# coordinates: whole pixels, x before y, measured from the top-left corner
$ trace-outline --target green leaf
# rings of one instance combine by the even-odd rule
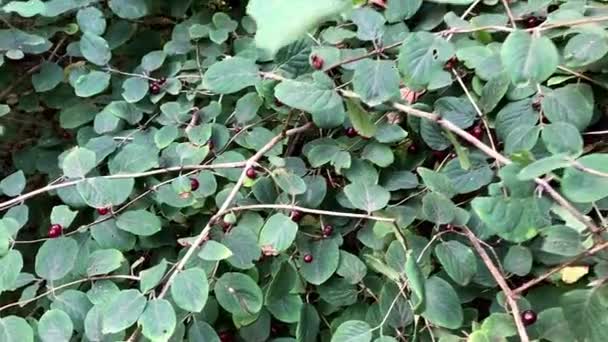
[[[543,237],[542,242],[539,249],[548,253],[571,257],[576,256],[585,250],[582,243],[582,238],[578,231],[572,228],[565,226],[550,226],[540,232]]]
[[[320,323],[320,319],[318,314],[314,306],[307,303],[302,306],[300,312],[300,317],[297,325],[296,334],[296,342],[313,342],[317,341],[317,336],[319,332]]]
[[[599,60],[608,53],[608,42],[603,35],[592,32],[582,32],[569,39],[564,49],[563,55],[567,66],[576,68],[588,65]]]
[[[233,252],[228,248],[222,244],[217,242],[213,240],[209,240],[204,244],[199,253],[198,257],[204,260],[213,261],[217,261],[226,259],[232,256]]]
[[[109,169],[111,174],[132,173],[142,172],[158,166],[159,164],[158,151],[154,145],[155,144],[131,143],[122,148],[113,158],[108,164]]]
[[[339,265],[339,249],[335,241],[326,239],[318,241],[308,241],[304,243],[298,243],[298,248],[302,256],[306,254],[309,254],[313,256],[313,261],[309,263],[300,262],[300,273],[305,280],[311,284],[320,285],[329,279],[336,271]]]
[[[151,51],[142,57],[141,67],[147,71],[153,71],[159,69],[163,64],[165,62],[166,56],[165,52],[161,51]]]
[[[172,335],[176,327],[176,314],[171,304],[167,300],[161,299],[155,299],[148,302],[144,311],[139,318],[138,324],[142,327],[142,335],[152,341],[167,341]]]
[[[552,156],[546,157],[539,160],[533,162],[525,167],[518,173],[517,178],[522,181],[528,180],[532,180],[543,175],[551,172],[555,170],[563,168],[571,165],[571,163],[564,154],[559,154]]]
[[[209,288],[207,276],[203,270],[199,268],[192,268],[181,272],[176,276],[170,289],[171,295],[177,306],[189,312],[201,312],[203,309],[208,298]]]
[[[119,17],[125,19],[138,19],[148,14],[147,4],[145,0],[109,0],[109,6],[114,13]]]
[[[446,174],[442,173],[438,173],[432,170],[423,167],[419,167],[416,171],[420,176],[425,184],[431,191],[443,194],[444,195],[449,198],[453,197],[456,193],[456,188],[452,182],[451,178]]]
[[[408,35],[400,49],[398,66],[401,73],[404,76],[406,85],[414,90],[426,87],[433,79],[436,74],[442,71],[445,62],[451,58],[454,53],[454,48],[452,44],[443,38],[428,32],[416,32]]]
[[[513,83],[517,85],[524,85],[528,83],[540,83],[546,80],[556,71],[559,60],[559,56],[556,48],[552,41],[546,36],[542,36],[538,33],[531,34],[524,31],[516,31],[509,34],[502,46],[501,51],[501,58],[506,70],[510,75]]]
[[[154,234],[161,230],[161,221],[157,216],[145,210],[131,210],[119,216],[116,223],[119,228],[128,232],[141,236],[149,236]]]
[[[510,77],[505,73],[501,73],[491,78],[483,87],[480,100],[479,101],[479,107],[483,113],[488,113],[494,110],[498,104],[506,94],[508,90],[511,83]]]
[[[254,61],[239,57],[232,57],[216,63],[211,66],[205,73],[203,79],[203,84],[207,89],[220,94],[231,94],[253,85],[257,84],[260,80],[258,73],[258,68]]]
[[[448,275],[458,284],[462,286],[466,285],[471,281],[477,270],[476,265],[476,258],[474,252],[467,246],[457,241],[448,241],[436,245],[434,251],[439,261]]]
[[[422,5],[423,1],[421,0],[412,0],[410,1],[391,1],[387,2],[387,8],[385,12],[386,19],[390,23],[400,22],[404,19],[408,19],[412,17],[419,10]]]
[[[505,152],[509,154],[525,151],[530,151],[536,144],[539,138],[539,135],[541,131],[541,126],[531,126],[523,125],[517,127],[510,132],[507,136],[505,140]]]
[[[100,66],[105,66],[110,60],[112,56],[109,45],[105,39],[95,34],[89,32],[85,32],[81,39],[80,44],[80,49],[84,57],[90,62]]]
[[[98,9],[94,7],[88,7],[79,10],[76,16],[77,22],[81,31],[84,32],[89,32],[96,35],[101,35],[105,32],[106,26],[106,21],[102,12]]]
[[[291,195],[298,195],[302,194],[306,192],[307,186],[303,179],[297,175],[288,170],[284,168],[277,168],[273,173],[273,178],[277,184],[282,190]]]
[[[363,109],[360,104],[352,100],[348,99],[346,102],[349,118],[353,127],[357,132],[360,135],[364,137],[372,137],[376,134],[377,126],[373,122],[370,114]]]
[[[87,275],[92,276],[110,273],[111,272],[119,268],[124,258],[121,252],[117,250],[113,249],[106,249],[104,250],[98,250],[91,253],[88,258]]]
[[[341,324],[336,330],[331,339],[331,342],[370,342],[372,339],[372,329],[369,324],[363,321],[354,320],[350,320]]]
[[[378,60],[364,60],[356,64],[353,80],[354,91],[361,96],[361,100],[370,106],[376,106],[391,99],[399,96],[399,76],[394,61]]]
[[[12,290],[17,282],[19,275],[23,267],[23,258],[20,252],[16,250],[11,250],[5,255],[0,258],[0,293],[6,290]]]
[[[262,99],[255,93],[252,92],[245,95],[238,100],[235,107],[235,117],[239,123],[247,123],[251,121],[256,118],[257,113],[259,109],[263,103]]]
[[[437,224],[446,224],[454,220],[456,213],[456,207],[450,199],[439,193],[431,192],[425,195],[422,200],[422,211],[426,219]]]
[[[591,89],[588,85],[583,84],[581,85],[567,85],[561,88],[553,90],[542,97],[542,108],[545,115],[552,123],[561,122],[569,123],[573,125],[581,131],[585,129],[591,121],[593,114],[594,101]]]
[[[43,62],[40,68],[39,72],[32,75],[32,84],[34,88],[38,93],[50,91],[60,84],[63,81],[64,77],[63,69],[58,65],[54,63],[47,62]]]
[[[382,167],[386,167],[390,165],[394,162],[394,155],[392,150],[389,146],[375,142],[372,142],[365,146],[362,152],[362,158],[366,159],[370,161],[376,165]]]
[[[258,48],[265,50],[268,55],[274,55],[280,48],[293,42],[305,35],[308,31],[323,21],[336,15],[352,6],[351,1],[345,0],[295,0],[288,3],[284,2],[270,2],[262,0],[251,0],[247,7],[247,14],[256,21],[257,27],[255,42]],[[294,21],[293,18],[299,18]]]
[[[338,93],[334,88],[332,83],[322,82],[316,79],[311,82],[307,82],[291,80],[284,80],[275,87],[275,95],[279,101],[288,106],[308,112],[318,112],[326,110],[334,109],[342,104],[342,99]]]
[[[8,342],[34,342],[34,334],[33,330],[26,320],[20,317],[14,316],[6,316],[0,320],[0,336],[2,336],[2,340]]]
[[[76,80],[71,83],[75,90],[76,95],[84,98],[93,96],[103,92],[110,84],[111,75],[109,73],[97,71],[92,71],[78,76]]]
[[[51,281],[59,280],[68,274],[74,267],[79,248],[77,243],[74,239],[65,237],[45,241],[36,254],[35,265],[36,274],[45,279]]]
[[[298,225],[291,220],[291,218],[283,214],[278,213],[270,217],[266,222],[261,230],[258,243],[261,248],[272,248],[272,251],[281,252],[290,247],[295,239],[298,229]]]
[[[134,103],[138,102],[144,98],[148,92],[149,86],[148,82],[144,78],[140,77],[130,77],[123,82],[122,86],[123,90],[122,95],[125,100],[129,103]]]
[[[468,169],[464,169],[458,159],[451,159],[442,169],[441,174],[446,176],[458,195],[476,191],[489,184],[494,179],[494,173],[486,161],[485,157],[477,155],[471,155],[470,160],[471,165]],[[450,197],[450,192],[438,191]],[[435,191],[439,190],[433,189]]]
[[[164,258],[163,260],[154,266],[140,272],[139,277],[140,275],[140,289],[142,293],[146,293],[153,288],[159,284],[161,280],[165,273],[167,267],[167,263]]]
[[[102,307],[101,318],[102,316],[102,332],[105,334],[118,333],[132,326],[139,318],[147,304],[146,298],[138,291],[133,289],[128,290],[124,290],[115,296],[113,300],[106,305]]]
[[[513,245],[509,249],[503,260],[503,266],[506,271],[510,272],[522,277],[528,274],[532,268],[533,258],[532,254],[528,248],[523,246]]]
[[[380,210],[386,207],[390,198],[390,193],[380,186],[374,184],[362,183],[358,182],[347,185],[344,189],[344,193],[350,202],[358,209],[363,210],[369,213]]]
[[[43,342],[54,342],[69,341],[72,335],[73,325],[69,316],[61,310],[54,309],[45,312],[40,319],[38,323],[38,334]]]
[[[595,175],[585,172],[573,167],[565,168],[561,184],[561,189],[565,196],[572,201],[578,203],[586,203],[600,200],[608,195],[608,178],[603,176]],[[586,168],[604,173],[608,172],[608,154],[602,154],[596,153],[581,157],[576,162]]]
[[[0,189],[6,196],[13,197],[19,195],[24,189],[26,184],[26,180],[23,171],[20,170],[8,176],[0,181]]]
[[[12,1],[6,4],[2,9],[7,13],[16,12],[20,17],[29,18],[41,14],[45,13],[45,3],[39,0],[30,0],[26,1]]]
[[[433,276],[427,280],[425,286],[425,310],[421,315],[433,324],[450,329],[458,329],[463,323],[463,311],[457,294],[449,283],[437,276]]]
[[[251,315],[255,314],[261,310],[263,302],[263,296],[262,292],[254,280],[245,274],[229,272],[223,274],[217,281],[215,285],[214,290],[218,303],[227,311],[235,315]]]
[[[405,265],[405,274],[412,292],[412,296],[413,310],[417,310],[420,308],[424,308],[425,304],[426,298],[425,299],[426,292],[425,288],[426,284],[424,276],[419,266],[414,253],[410,250],[408,251]]]
[[[583,151],[583,140],[577,128],[569,123],[563,122],[558,122],[553,124],[545,125],[543,128],[541,136],[547,150],[553,154],[563,154],[575,156],[575,157],[581,155]]]
[[[214,329],[207,323],[203,321],[194,320],[190,326],[188,333],[188,341],[197,342],[219,342],[221,341]]]
[[[70,210],[68,206],[64,205],[60,205],[58,206],[54,206],[51,213],[51,224],[58,224],[65,228],[69,227],[79,212]]]
[[[357,256],[347,252],[340,250],[340,260],[338,268],[336,271],[337,274],[343,277],[351,284],[356,284],[360,282],[365,276],[367,272],[367,267]]]
[[[546,226],[550,223],[548,210],[550,205],[542,199],[538,199],[534,197],[522,198],[482,197],[476,197],[471,204],[477,215],[486,225],[489,230],[503,238],[516,243],[526,241],[537,235],[539,229]]]
[[[97,163],[96,158],[95,152],[89,150],[85,148],[76,147],[67,154],[63,160],[62,164],[62,168],[65,176],[72,178],[82,178],[90,171],[95,167]]]
[[[288,262],[282,262],[280,266],[271,281],[266,294],[266,301],[279,300],[289,294],[295,285],[297,280],[297,276],[296,271],[292,265]]]
[[[102,177],[95,177],[93,178],[88,178],[77,184],[76,188],[78,193],[89,206],[96,208],[103,208],[120,205],[127,200],[134,187],[134,178],[114,179],[110,179]]]
[[[570,291],[563,294],[560,299],[560,303],[564,313],[567,322],[574,335],[578,338],[590,341],[602,341],[608,339],[608,323],[605,319],[608,314],[608,309],[605,304],[606,302],[606,286],[593,289],[579,289]]]

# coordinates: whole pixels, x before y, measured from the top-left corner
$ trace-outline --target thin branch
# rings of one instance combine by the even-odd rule
[[[477,252],[499,286],[505,295],[506,296],[506,300],[511,309],[511,313],[514,319],[521,341],[525,342],[529,342],[529,338],[525,327],[521,318],[521,314],[516,299],[516,294],[514,294],[508,285],[503,275],[494,264],[489,256],[479,242],[477,238],[467,227],[463,227],[464,234],[465,234],[474,248]]]
[[[509,5],[509,0],[501,0],[511,24],[512,27],[514,28],[518,27],[516,25],[516,22]]]
[[[455,133],[489,156],[506,165],[511,164],[512,161],[491,148],[478,139],[449,121],[444,119],[433,113],[426,112],[412,107],[397,103],[393,103],[393,107],[408,114],[433,121],[444,128],[449,130]],[[595,234],[599,234],[602,230],[590,220],[588,219],[561,195],[556,190],[552,188],[548,182],[540,178],[536,178],[535,182],[539,185],[561,206],[587,227]],[[348,95],[357,95],[348,91]]]
[[[604,83],[597,81],[592,78],[581,73],[568,68],[560,65],[558,68],[560,70],[575,76],[581,79],[585,80],[589,82],[605,89],[608,89],[608,86]]]
[[[86,282],[91,281],[99,280],[116,279],[124,279],[138,281],[141,279],[137,276],[123,275],[107,275],[103,276],[93,277],[81,279],[64,284],[53,288],[41,294],[26,300],[10,303],[0,307],[0,312],[11,307],[18,306],[24,306],[59,290]]]
[[[363,214],[350,213],[342,212],[330,211],[308,208],[292,205],[268,204],[261,204],[257,205],[247,205],[235,207],[230,208],[225,211],[229,212],[249,210],[263,210],[267,209],[282,210],[294,210],[306,213],[329,216],[342,217],[354,218],[363,219],[386,222],[395,222],[396,220],[392,218],[381,217]]]
[[[589,257],[608,248],[608,242],[603,242],[582,253],[571,260],[560,265],[554,268],[540,276],[523,284],[517,288],[513,290],[514,294],[518,295],[527,290],[542,282],[546,279],[550,277],[554,274],[569,266],[578,262],[587,257]]]
[[[313,123],[308,124],[282,132],[271,140],[255,154],[246,161],[244,168],[238,180],[216,214],[210,219],[182,258],[175,266],[173,272],[164,285],[158,297],[159,299],[164,297],[178,273],[182,271],[186,264],[196,251],[197,248],[202,244],[209,233],[212,224],[225,214],[247,178],[247,170],[255,165],[259,159],[281,141],[287,137],[309,129],[313,127]]]
[[[5,210],[12,206],[20,203],[27,199],[31,198],[44,193],[59,189],[73,186],[85,181],[96,178],[115,179],[137,178],[144,177],[172,172],[190,170],[218,169],[231,168],[241,168],[245,166],[246,162],[233,162],[231,163],[201,165],[188,165],[157,169],[139,173],[123,174],[104,176],[86,178],[59,183],[46,186],[21,195],[10,200],[0,203],[0,211]]]

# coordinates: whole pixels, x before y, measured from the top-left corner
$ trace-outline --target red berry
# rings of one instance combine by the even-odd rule
[[[246,176],[251,179],[255,179],[257,176],[257,174],[255,170],[256,169],[250,168],[246,170]]]
[[[413,154],[417,153],[418,149],[416,145],[415,144],[411,144],[408,148],[408,152]]]
[[[157,83],[158,85],[162,85],[166,83],[166,78],[164,77],[160,77],[162,78],[158,79]]]
[[[224,332],[220,332],[219,337],[221,342],[231,342],[233,341],[233,337],[231,333],[227,331],[222,331]]]
[[[192,178],[190,179],[191,191],[196,191],[199,187],[200,185],[198,180],[194,178]]]
[[[106,207],[104,208],[98,208],[97,211],[99,215],[103,216],[107,215],[110,211],[110,208]]]
[[[62,135],[63,139],[68,140],[72,139],[73,138],[72,134],[68,131],[63,130]]]
[[[320,57],[316,55],[313,55],[311,58],[311,63],[314,69],[318,70],[322,69],[324,64],[324,60]]]
[[[333,231],[333,226],[331,225],[325,225],[323,228],[323,235],[324,237],[328,237],[332,235]]]
[[[532,28],[536,27],[540,25],[540,23],[544,21],[544,18],[542,18],[534,16],[531,16],[524,19],[524,26],[527,28]]]
[[[303,261],[306,263],[311,263],[313,260],[313,256],[310,254],[305,254],[303,257]]]
[[[48,236],[51,238],[55,238],[60,236],[62,232],[63,228],[61,225],[57,224],[52,224],[48,232]]]
[[[438,160],[443,160],[447,156],[447,152],[445,151],[441,151],[433,150],[432,153],[433,157]]]
[[[155,83],[153,83],[150,87],[149,89],[151,94],[155,95],[160,93],[161,88],[159,84]]]
[[[295,210],[294,209],[291,213],[290,217],[292,221],[297,222],[298,222],[302,219],[303,215],[302,212]]]
[[[347,137],[352,138],[358,136],[358,132],[352,127],[350,127],[346,129],[345,133]]]
[[[475,126],[472,131],[471,133],[475,138],[480,139],[483,137],[483,131],[482,127],[478,126]]]
[[[232,226],[232,224],[223,220],[222,220],[221,224],[222,228],[224,231],[225,232],[227,232]]]
[[[237,134],[241,132],[242,130],[242,128],[240,127],[235,127],[234,130],[236,134],[237,132]]]
[[[537,319],[537,315],[535,311],[531,310],[526,310],[521,314],[521,318],[524,325],[527,326],[531,325],[535,323]]]
[[[456,67],[457,66],[459,61],[458,60],[456,57],[451,57],[444,65],[444,69],[446,70],[450,70]]]

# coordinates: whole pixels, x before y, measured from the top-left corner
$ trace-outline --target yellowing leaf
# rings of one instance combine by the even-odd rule
[[[567,267],[561,270],[560,273],[562,281],[567,284],[571,284],[575,283],[589,272],[589,266],[570,266],[572,267]]]

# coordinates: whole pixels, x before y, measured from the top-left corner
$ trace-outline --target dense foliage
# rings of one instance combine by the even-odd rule
[[[605,215],[608,210],[608,177],[607,130],[608,6],[589,0],[282,0],[223,1],[161,0],[1,0],[0,58],[0,154],[0,341],[219,341],[274,342],[507,341],[608,341],[608,247]]]

